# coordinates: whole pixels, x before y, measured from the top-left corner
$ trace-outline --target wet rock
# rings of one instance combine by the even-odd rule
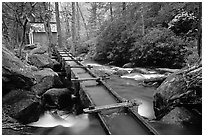
[[[42,46],[38,43],[34,43],[32,44],[28,44],[24,46],[24,50],[32,50],[38,47],[40,47]]]
[[[42,110],[41,107],[40,102],[36,95],[31,91],[29,91],[21,89],[16,89],[18,90],[13,90],[4,96],[2,100],[2,107],[5,113],[6,114],[13,118],[17,120],[21,123],[26,124],[32,122],[34,122],[38,120]]]
[[[130,72],[133,73],[137,73],[146,74],[150,73],[147,69],[143,68],[132,68],[134,69]]]
[[[26,89],[30,89],[35,83],[35,79],[33,74],[32,71],[33,71],[30,65],[27,64],[23,62],[10,51],[6,48],[3,45],[2,50],[2,65],[3,89],[3,93],[6,93],[13,89],[20,88]]]
[[[59,77],[58,74],[51,69],[49,68],[45,68],[42,70],[38,71],[34,72],[34,73],[36,80],[37,83],[31,88],[36,94],[41,95],[47,90],[54,87],[61,87],[63,86],[62,82],[61,82]]]
[[[50,108],[57,108],[61,109],[66,108],[72,108],[70,107],[74,104],[73,103],[71,96],[72,92],[66,88],[54,88],[47,90],[42,96],[43,103],[45,107]]]
[[[31,55],[38,54],[45,54],[48,50],[47,46],[38,46],[38,47],[32,50],[31,50],[29,54]]]
[[[183,107],[176,107],[173,109],[166,115],[160,120],[163,122],[169,124],[174,124],[182,126],[184,124],[196,124],[200,123],[200,121],[199,117],[197,117],[192,113]]]
[[[50,58],[47,54],[32,54],[34,55],[29,55],[28,58],[28,60],[30,64],[35,66],[39,68],[54,68],[54,66],[59,65],[61,64],[55,60]]]
[[[195,108],[199,115],[200,112],[201,114],[202,102],[202,67],[197,67],[197,68],[190,70],[183,70],[179,72],[174,73],[168,77],[167,78],[158,88],[155,94],[154,95],[153,105],[154,105],[155,116],[159,119],[160,119],[167,114],[173,109],[177,106],[183,106],[188,108],[194,112]]]
[[[133,67],[133,63],[127,63],[122,66],[124,68],[132,68]]]
[[[115,71],[113,74],[121,76],[127,74],[129,74],[130,71],[131,70],[122,68],[116,67],[111,68]]]
[[[18,130],[21,130],[22,127],[25,127],[23,125],[18,122],[18,121],[11,117],[2,110],[2,135],[18,135],[22,133]]]

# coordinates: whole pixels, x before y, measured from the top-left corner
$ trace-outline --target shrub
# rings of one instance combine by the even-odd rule
[[[132,55],[132,61],[138,66],[149,66],[160,67],[177,68],[181,68],[185,63],[185,58],[187,51],[186,46],[187,46],[182,39],[174,35],[174,34],[171,30],[164,28],[151,28],[141,41],[133,43],[135,44],[134,48],[130,50]]]

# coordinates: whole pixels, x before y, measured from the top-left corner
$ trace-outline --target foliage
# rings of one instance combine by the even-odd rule
[[[20,43],[21,40],[22,42],[21,36],[23,32],[24,22],[25,18],[32,18],[32,5],[35,3],[31,2],[3,2],[2,5],[2,26],[3,32],[2,30],[3,37],[10,46],[9,48],[17,48]],[[26,27],[29,28],[29,26]]]
[[[178,35],[182,33],[188,33],[197,32],[198,29],[197,28],[198,25],[196,24],[198,23],[197,19],[194,15],[193,13],[189,13],[186,11],[182,11],[182,12],[176,15],[169,23],[169,25],[168,23],[170,29],[174,31],[174,33],[176,33]]]
[[[143,37],[140,43],[136,42],[134,47],[131,52],[132,52],[132,60],[136,65],[143,66],[167,67],[172,68],[179,68],[185,65],[185,57],[187,54],[187,48],[186,50],[187,45],[182,39],[174,35],[175,34],[168,29],[164,28],[151,28],[147,34]]]
[[[14,48],[18,48],[19,44],[23,41],[24,41],[24,44],[28,44],[28,35],[30,26],[29,23],[24,24],[26,19],[27,20],[30,22],[35,21],[41,21],[42,23],[43,19],[42,16],[46,16],[48,15],[47,13],[53,11],[49,10],[45,11],[42,5],[44,3],[40,2],[3,2],[2,5],[2,32],[4,41],[11,47],[8,47],[12,49]],[[24,26],[25,25],[26,25],[26,27],[25,31],[26,35],[25,39],[22,38]]]
[[[116,65],[121,66],[126,63],[131,62],[136,66],[166,67],[173,68],[180,68],[186,65],[186,62],[189,63],[188,56],[194,56],[189,47],[195,47],[196,43],[195,42],[197,38],[196,25],[198,23],[197,18],[197,11],[194,10],[198,7],[197,3],[190,4],[188,3],[164,3],[158,2],[154,3],[148,2],[150,3],[128,3],[125,13],[121,15],[115,16],[114,21],[106,20],[101,27],[100,33],[96,47],[96,51],[95,60],[104,60],[112,63]],[[191,58],[192,62],[195,59]]]

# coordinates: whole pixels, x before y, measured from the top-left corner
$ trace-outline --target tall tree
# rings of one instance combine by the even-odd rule
[[[145,25],[144,18],[144,14],[143,9],[144,11],[143,7],[144,9],[143,4],[142,2],[141,7],[141,12],[142,26],[142,34],[144,37],[145,31]]]
[[[112,6],[112,2],[109,2],[110,7],[110,11],[111,21],[113,21],[113,13]]]
[[[62,36],[61,29],[60,20],[59,11],[59,7],[58,2],[55,2],[55,13],[56,17],[57,29],[58,45],[61,49],[63,47],[62,44]]]
[[[61,9],[62,9],[61,13],[62,13],[65,25],[65,34],[66,40],[71,36],[70,25],[70,21],[69,20],[71,16],[70,7],[69,8],[70,5],[66,2],[65,2],[61,4]]]
[[[77,10],[76,14],[77,26],[77,34],[76,32],[77,36],[76,40],[77,39],[78,42],[80,39],[80,29],[81,31],[80,22],[80,18],[79,7],[78,9],[79,6],[77,1],[76,4],[76,12]]]
[[[79,5],[77,5],[77,9],[78,8],[83,21],[86,32],[87,38],[88,41],[89,39],[89,35],[87,27],[83,14]]]
[[[73,44],[71,50],[71,51],[75,56],[76,50],[76,13],[75,2],[72,2],[72,40]]]
[[[37,3],[31,4],[33,3],[29,3],[31,7],[32,8],[28,11],[24,13],[22,19],[23,17],[23,26],[22,24],[23,29],[21,41],[19,48],[19,56],[21,57],[22,48],[25,40],[26,30],[27,24],[29,21],[29,14],[31,14],[34,9],[34,8]]]
[[[123,13],[126,9],[126,3],[124,2],[122,2],[122,7]]]
[[[48,53],[51,58],[52,51],[54,47],[52,34],[50,22],[51,18],[51,15],[52,13],[50,9],[50,3],[43,2],[44,12],[43,18],[44,22],[44,26],[45,30],[48,40]]]

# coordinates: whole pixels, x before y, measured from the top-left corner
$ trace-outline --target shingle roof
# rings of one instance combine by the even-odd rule
[[[35,32],[45,32],[44,25],[43,23],[30,23],[31,27],[31,31],[32,30]],[[53,32],[57,32],[57,28],[56,23],[50,23],[52,33]]]

